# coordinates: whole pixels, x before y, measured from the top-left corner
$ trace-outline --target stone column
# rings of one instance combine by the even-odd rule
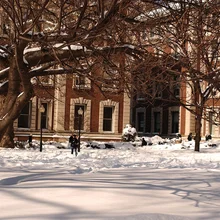
[[[54,107],[54,130],[58,132],[60,132],[64,131],[65,112],[66,94],[66,75],[56,76],[55,89]]]

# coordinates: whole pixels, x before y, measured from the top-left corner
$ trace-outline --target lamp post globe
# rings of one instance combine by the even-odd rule
[[[78,111],[78,115],[81,116],[83,115],[83,109],[80,107]]]

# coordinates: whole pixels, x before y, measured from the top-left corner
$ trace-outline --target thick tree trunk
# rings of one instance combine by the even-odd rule
[[[23,41],[19,41],[20,43],[16,45],[14,52],[14,56],[10,60],[10,67],[8,75],[8,85],[7,92],[5,92],[5,96],[3,97],[4,101],[0,110],[0,146],[5,147],[14,147],[13,137],[14,139],[13,124],[14,120],[17,119],[21,111],[25,105],[30,99],[34,95],[33,90],[33,86],[30,80],[29,74],[27,74],[28,70],[28,66],[23,62],[23,53],[24,49],[27,45],[27,42]]]
[[[2,138],[0,140],[0,147],[7,148],[14,148],[14,133],[13,124],[12,122],[10,126],[8,126],[8,127]]]
[[[201,136],[202,122],[201,124],[202,120],[203,108],[200,106],[196,106],[195,126],[195,135],[196,133],[195,140],[195,151],[200,151],[200,146]]]
[[[196,118],[195,131],[196,134],[195,139],[195,151],[200,151],[200,147],[201,135],[201,118],[196,116],[197,120]]]

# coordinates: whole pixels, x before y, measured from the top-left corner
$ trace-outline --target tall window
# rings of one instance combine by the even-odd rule
[[[117,70],[109,70],[108,72],[104,72],[104,74],[102,78],[102,91],[118,92],[119,91],[121,86],[120,83],[120,79],[119,81],[120,77],[119,74]]]
[[[160,112],[154,112],[154,132],[159,133],[160,133],[160,124],[161,126]]]
[[[112,122],[113,108],[111,107],[104,107],[103,123],[103,131],[112,131]]]
[[[48,116],[47,118],[48,112],[48,103],[42,103],[43,107],[44,107],[45,111],[41,113],[41,125],[43,129],[47,129],[48,127]]]
[[[75,76],[74,81],[74,88],[79,89],[91,89],[91,82],[89,78],[85,76]]]
[[[138,112],[137,115],[137,119],[138,127],[137,128],[138,132],[144,132],[144,112]]]
[[[214,112],[209,112],[209,133],[212,135],[214,135],[215,127],[215,116]]]
[[[163,89],[161,84],[156,84],[155,89],[155,97],[157,98],[161,98],[162,96],[162,91]]]
[[[80,130],[84,130],[84,119],[83,121],[84,117],[85,107],[84,105],[75,105],[74,120],[74,130],[79,130],[80,127]],[[83,110],[83,114],[81,117],[78,113],[78,110],[81,108]]]
[[[29,102],[22,110],[19,117],[18,118],[18,127],[21,128],[30,128],[30,116],[31,102]]]
[[[78,86],[85,86],[86,82],[85,76],[77,76],[76,78],[75,85]]]
[[[136,100],[139,101],[144,101],[146,99],[146,95],[138,91],[137,93]]]
[[[173,111],[171,112],[172,118],[172,133],[178,133],[179,131],[179,112],[177,111]]]
[[[174,95],[175,97],[179,97],[180,95],[180,90],[179,85],[174,85],[173,90]]]
[[[170,84],[173,86],[173,94],[175,97],[179,97],[180,95],[180,77],[178,76],[174,76],[173,81],[174,82]]]

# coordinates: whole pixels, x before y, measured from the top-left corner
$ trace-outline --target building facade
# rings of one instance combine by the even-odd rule
[[[41,86],[37,85],[35,88],[35,96],[22,111],[21,114],[14,124],[15,130],[15,136],[19,139],[25,139],[30,134],[38,138],[42,125],[44,139],[58,139],[63,137],[67,137],[72,133],[78,134],[79,130],[80,130],[82,137],[89,139],[120,140],[124,126],[130,122],[130,100],[126,94],[127,93],[112,93],[112,91],[105,91],[105,87],[100,87],[103,91],[97,86],[85,77],[80,77],[74,74],[72,75],[59,76],[46,80]],[[44,111],[40,113],[40,107],[44,106]],[[79,108],[82,112],[82,115],[79,115]]]
[[[191,109],[194,111],[193,105],[188,109],[185,108],[178,103],[173,102],[169,100],[168,95],[165,90],[161,90],[157,95],[157,91],[153,90],[154,98],[152,99],[148,97],[139,94],[135,95],[131,102],[131,122],[136,128],[140,136],[145,135],[149,136],[156,135],[160,135],[164,137],[172,137],[177,135],[175,134],[181,134],[181,136],[186,137],[191,133],[195,136],[195,124],[196,116],[189,110]],[[207,102],[207,106],[208,105],[212,106],[213,112],[209,107],[209,110],[205,110],[204,113],[205,116],[201,123],[202,130],[201,131],[201,136],[204,137],[207,135],[210,135],[214,138],[220,138],[220,119],[219,115],[220,109],[220,100],[219,102],[220,95],[218,92],[215,98]],[[181,88],[181,87],[176,87],[173,93],[177,98],[180,96],[189,97],[185,94],[191,94],[192,92],[190,86],[185,86]]]
[[[117,92],[110,79],[107,83],[107,87],[103,84],[98,85],[87,78],[75,74],[70,75],[66,75],[41,78],[40,83],[35,83],[33,78],[33,84],[35,84],[35,95],[25,107],[22,111],[20,116],[14,123],[15,135],[18,139],[24,136],[26,139],[28,135],[39,136],[41,128],[43,129],[44,137],[50,139],[57,136],[63,136],[67,137],[72,133],[76,133],[82,130],[82,135],[88,138],[119,139],[126,124],[131,123],[136,127],[139,135],[155,135],[172,136],[179,132],[183,136],[187,136],[190,132],[194,133],[195,127],[195,116],[188,110],[173,102],[164,101],[164,96],[167,97],[167,93],[162,91],[158,92],[159,88],[153,91],[155,98],[153,104],[146,103],[146,97],[143,97],[137,93],[131,100],[125,92]],[[214,137],[220,137],[220,118],[213,119],[217,116],[211,110],[208,113],[210,121],[202,120],[202,137],[209,133]],[[190,86],[183,89],[175,88],[174,96],[183,96],[187,93],[191,93]],[[158,56],[162,56],[161,52],[172,53],[171,48],[149,48]],[[158,36],[147,29],[147,33],[150,34],[150,38],[144,37],[144,41],[154,42]],[[0,19],[2,34],[8,29]],[[220,107],[220,102],[216,101],[214,107],[217,111]],[[43,105],[44,112],[39,111]],[[100,71],[93,74],[104,74]],[[215,100],[219,100],[218,94]],[[82,116],[78,113],[82,110]],[[158,86],[154,84],[154,89]]]

